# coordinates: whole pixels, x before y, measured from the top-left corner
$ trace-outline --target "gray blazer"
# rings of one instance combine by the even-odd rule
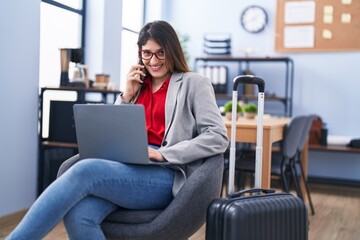
[[[161,146],[159,150],[165,159],[172,164],[172,168],[176,169],[173,191],[174,197],[185,181],[198,166],[202,164],[204,158],[224,152],[228,145],[228,141],[226,129],[215,99],[214,91],[211,83],[209,79],[196,73],[190,72],[184,73],[172,73],[166,98],[165,111],[165,120],[166,128],[164,138]],[[115,104],[123,104],[121,96],[116,100]]]

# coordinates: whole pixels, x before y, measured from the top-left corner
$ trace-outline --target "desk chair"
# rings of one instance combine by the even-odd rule
[[[296,173],[295,169],[291,167],[291,161],[297,156],[297,152],[300,141],[305,124],[306,120],[306,116],[297,116],[299,117],[294,117],[288,125],[284,130],[284,137],[281,143],[279,152],[275,152],[272,154],[271,175],[280,176],[282,181],[283,189],[286,193],[290,191],[288,181],[287,173],[291,173],[294,183],[297,194],[301,199],[302,197],[300,186]],[[241,172],[247,172],[254,173],[255,169],[255,154],[253,151],[252,153],[244,154],[236,160],[236,169]]]
[[[223,194],[225,188],[226,192],[225,190],[226,193],[228,188],[229,173],[229,169],[230,149],[230,143],[229,145],[225,152],[224,153],[224,167],[223,180],[221,192]],[[251,148],[251,143],[244,143],[236,142],[235,151],[236,159],[241,159],[243,156],[248,154],[253,151]],[[235,168],[235,185],[236,189],[240,191],[241,187],[236,183],[244,182],[242,181],[247,177],[243,175],[239,169]],[[254,158],[255,160],[255,156],[254,154]]]
[[[316,115],[310,115],[306,117],[306,119],[303,131],[297,149],[297,154],[296,158],[294,158],[291,164],[292,164],[292,168],[294,169],[296,176],[299,176],[297,172],[297,167],[301,168],[300,169],[300,176],[302,179],[304,183],[306,189],[307,195],[311,210],[313,216],[314,214],[315,216],[315,212],[314,208],[310,194],[310,191],[308,185],[307,180],[305,176],[304,169],[301,160],[301,153],[303,150],[307,142],[311,127],[313,121],[316,117]]]
[[[155,240],[180,240],[187,239],[193,235],[206,221],[206,214],[207,208],[211,201],[220,196],[224,159],[222,153],[214,156],[207,158],[199,168],[188,178],[183,186],[167,208],[160,210],[137,210],[119,209],[108,216],[102,224],[102,228],[108,239]],[[58,177],[79,160],[78,154],[63,163],[60,168],[58,173]]]

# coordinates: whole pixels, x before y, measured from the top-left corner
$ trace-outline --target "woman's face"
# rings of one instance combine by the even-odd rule
[[[160,45],[155,41],[151,39],[150,39],[143,45],[141,50],[142,54],[142,60],[144,65],[149,73],[152,75],[153,79],[160,79],[164,80],[167,78],[168,70],[165,64],[165,55],[164,51]],[[145,57],[146,59],[143,58]]]

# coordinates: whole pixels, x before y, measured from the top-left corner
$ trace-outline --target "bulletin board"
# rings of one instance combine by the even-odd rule
[[[277,0],[276,28],[275,39],[275,52],[314,52],[337,51],[360,51],[360,0]]]

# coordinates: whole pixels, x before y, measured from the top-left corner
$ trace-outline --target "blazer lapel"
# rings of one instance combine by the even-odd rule
[[[167,94],[166,99],[165,109],[165,113],[166,133],[167,131],[170,126],[173,119],[175,108],[177,102],[177,98],[178,92],[182,83],[183,73],[180,73],[174,72],[171,77]]]

